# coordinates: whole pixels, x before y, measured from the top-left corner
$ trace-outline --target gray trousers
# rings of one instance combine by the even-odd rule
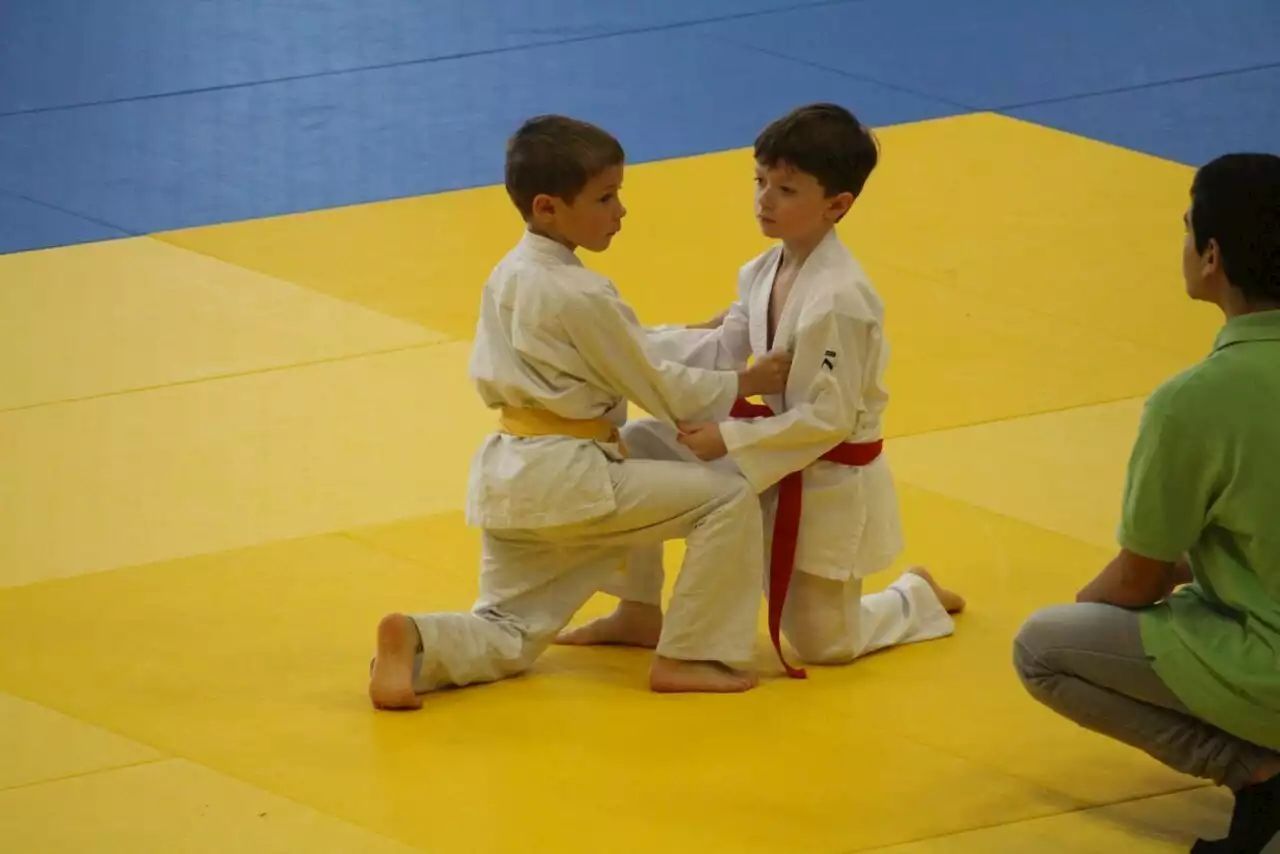
[[[1023,625],[1014,644],[1014,664],[1023,683],[1033,698],[1079,725],[1140,749],[1173,769],[1238,790],[1247,785],[1264,766],[1280,757],[1271,751],[1231,735],[1195,717],[1158,676],[1142,645],[1138,613],[1123,608],[1096,604],[1075,604],[1050,607],[1036,613]]]

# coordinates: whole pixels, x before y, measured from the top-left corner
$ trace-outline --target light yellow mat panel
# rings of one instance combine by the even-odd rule
[[[0,790],[103,770],[154,761],[163,758],[162,754],[145,746],[12,695],[0,693]],[[5,655],[18,655],[18,646],[9,646]],[[0,816],[5,816],[4,807],[0,805]]]
[[[817,671],[806,684],[772,677],[757,691],[739,697],[661,697],[643,689],[648,656],[642,651],[553,649],[529,678],[433,696],[420,714],[374,714],[363,696],[374,623],[387,610],[467,607],[474,592],[476,537],[455,514],[426,522],[435,545],[427,562],[415,564],[345,536],[319,537],[0,591],[0,645],[27,644],[29,653],[0,660],[0,687],[394,838],[423,846],[472,852],[523,850],[594,851],[606,830],[617,850],[691,852],[707,850],[833,852],[905,841],[1078,808],[1092,802],[1073,795],[1058,777],[1106,763],[1117,780],[1109,791],[1132,796],[1171,789],[1168,779],[1132,773],[1140,757],[1033,714],[1031,701],[1001,689],[1002,717],[1026,743],[1045,733],[1053,744],[1068,746],[1067,758],[1046,769],[1041,759],[1010,771],[949,749],[950,740],[979,739],[993,719],[976,717],[954,692],[974,689],[958,675],[972,671],[993,684],[999,665],[974,659],[1008,643],[990,600],[975,612],[973,633],[991,633],[987,642],[946,641],[892,653],[905,674],[895,681],[875,664]],[[1031,552],[1062,554],[1059,538],[972,508],[951,523],[971,530],[978,515],[1027,562]],[[913,494],[910,512],[940,526],[961,505]],[[972,540],[953,542],[950,574],[969,578],[987,558],[964,550]],[[934,682],[927,701],[888,715],[886,691],[906,697],[923,678]],[[920,810],[921,780],[947,796]],[[422,820],[425,804],[451,817],[443,824]],[[941,733],[933,746],[907,734],[916,728]],[[970,581],[974,601],[997,599],[986,586]],[[773,667],[763,636],[758,658]]]
[[[1022,822],[875,850],[872,854],[1020,854],[1161,854],[1185,854],[1197,838],[1220,838],[1227,831],[1222,816],[1231,810],[1231,797],[1221,790],[1201,787],[1193,790],[1074,813]]]
[[[462,507],[469,462],[479,436],[492,426],[492,418],[472,393],[466,374],[467,344],[453,343],[62,405],[0,414],[0,561],[0,587],[335,530]]]
[[[226,854],[237,852],[248,854],[443,854],[449,849],[407,846],[186,761],[170,760],[0,793],[0,851],[22,854]]]
[[[0,410],[388,350],[443,340],[442,336],[402,320],[150,238],[136,238],[0,257],[0,365],[6,366],[0,388]]]
[[[1143,395],[1164,377],[1195,359],[1208,347],[1215,321],[1210,311],[1186,303],[1179,274],[1181,227],[1190,169],[1003,117],[983,114],[895,127],[883,130],[884,162],[841,230],[885,297],[892,343],[890,432],[903,434]],[[376,308],[463,339],[474,332],[479,289],[494,264],[518,237],[521,226],[499,186],[171,233],[161,239]],[[623,194],[631,212],[612,250],[584,260],[612,276],[646,322],[701,320],[734,298],[737,268],[765,246],[752,217],[751,155],[741,150],[632,167]]]
[[[891,458],[895,476],[904,481],[1109,549],[1114,549],[1128,459],[1138,428],[1144,400],[1136,399],[902,438],[891,443]]]

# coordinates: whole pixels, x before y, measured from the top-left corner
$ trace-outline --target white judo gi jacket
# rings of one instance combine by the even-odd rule
[[[701,368],[663,360],[652,349],[645,329],[608,279],[584,267],[572,251],[550,239],[527,232],[518,245],[495,267],[484,287],[468,372],[487,407],[543,408],[568,419],[606,418],[620,426],[625,422],[628,399],[668,423],[706,418],[731,406],[739,386],[735,368]],[[474,456],[469,477],[466,517],[470,525],[493,529],[534,529],[581,523],[607,515],[616,509],[608,465],[621,458],[616,446],[556,435],[527,440],[498,432],[488,436]]]
[[[889,353],[883,327],[884,306],[865,272],[832,230],[809,257],[798,274],[771,343],[767,340],[770,296],[782,254],[781,245],[770,249],[740,268],[737,298],[718,330],[701,330],[660,327],[650,332],[655,352],[702,368],[740,368],[750,355],[761,356],[771,349],[791,352],[793,361],[785,394],[764,397],[776,417],[722,422],[721,427],[729,458],[763,497],[766,531],[772,531],[776,497],[770,488],[790,472],[804,469],[803,509],[796,550],[795,570],[835,580],[859,579],[888,568],[904,548],[898,502],[888,461],[883,454],[867,466],[854,468],[818,459],[841,442],[870,442],[882,438],[882,419],[889,397],[883,381]],[[718,411],[717,418],[728,417],[728,408]]]

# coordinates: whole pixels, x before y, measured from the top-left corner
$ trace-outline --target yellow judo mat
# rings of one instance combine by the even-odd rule
[[[1069,599],[1112,556],[1124,466],[1144,396],[1208,350],[1220,318],[1184,297],[1179,270],[1190,168],[1001,116],[981,113],[883,129],[883,164],[840,232],[884,294],[892,352],[887,452],[900,484],[910,563],[923,562],[971,603],[952,639],[887,651],[843,668],[811,668],[808,682],[783,679],[761,628],[759,662],[769,678],[745,696],[656,696],[645,691],[645,651],[553,648],[524,679],[436,695],[416,714],[374,713],[364,693],[376,619],[387,610],[466,609],[476,590],[478,536],[461,519],[468,462],[491,423],[465,376],[481,283],[522,227],[500,188],[486,188],[0,257],[0,718],[0,851],[9,854],[293,853],[742,852],[929,854],[1175,852],[1224,831],[1230,797],[1052,715],[1024,695],[1011,668],[1011,637],[1035,607]],[[623,197],[631,212],[612,251],[585,260],[613,277],[646,323],[702,321],[734,297],[736,269],[765,246],[752,220],[751,152],[741,150],[629,167]],[[600,596],[581,619],[612,607]]]

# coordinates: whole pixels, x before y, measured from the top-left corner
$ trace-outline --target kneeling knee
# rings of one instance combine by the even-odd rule
[[[852,639],[841,635],[813,630],[806,630],[793,633],[787,637],[796,654],[803,663],[818,666],[835,666],[849,664],[857,658],[857,649]]]
[[[797,653],[803,663],[816,666],[841,666],[849,664],[856,660],[857,656],[853,650],[847,649],[823,649]]]

